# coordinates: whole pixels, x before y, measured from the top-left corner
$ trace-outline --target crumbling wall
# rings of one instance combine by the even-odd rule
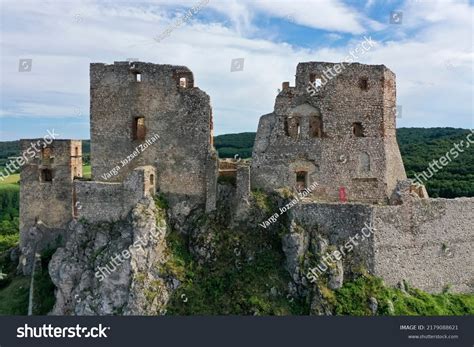
[[[23,166],[20,176],[21,183],[20,188],[20,208],[21,222],[20,229],[27,228],[35,224],[35,221],[41,220],[47,225],[52,228],[59,228],[63,226],[71,219],[72,213],[72,194],[73,168],[80,167],[80,169],[76,169],[76,176],[80,176],[82,172],[82,165],[81,154],[77,157],[74,156],[75,148],[81,148],[81,141],[63,140],[56,140],[46,147],[48,150],[48,155],[43,157],[43,148],[31,159]],[[30,147],[32,142],[38,141],[38,138],[33,140],[21,140],[21,145],[22,153]],[[51,175],[50,180],[46,180],[41,170],[48,170]]]
[[[61,232],[72,218],[73,214],[73,178],[82,175],[82,159],[81,140],[55,140],[48,144],[42,139],[26,139],[20,141],[21,152],[25,153],[24,157],[29,159],[22,168],[20,175],[20,248],[21,253],[20,266],[25,274],[29,274],[35,252],[40,252],[45,248],[54,246],[57,238],[61,236]],[[33,149],[32,144],[41,143],[36,147],[38,151]]]
[[[132,170],[138,166],[151,165],[157,169],[156,188],[167,195],[173,214],[183,214],[199,205],[204,206],[208,189],[206,180],[215,178],[206,176],[207,159],[214,153],[211,143],[212,114],[209,96],[194,85],[193,73],[186,67],[136,62],[116,62],[110,65],[95,63],[90,65],[91,95],[91,159],[93,179],[98,181],[119,182]],[[135,151],[140,153],[124,166],[120,163]],[[144,138],[137,136],[137,118],[142,118],[144,129],[140,125],[140,134],[144,134]],[[143,148],[154,137],[158,139]],[[112,172],[117,165],[120,169]]]
[[[414,199],[409,203],[396,206],[374,206],[375,226],[377,230],[374,236],[374,274],[381,277],[389,284],[395,284],[403,279],[413,286],[429,292],[439,292],[450,286],[453,291],[460,292],[472,292],[474,288],[474,219],[474,198],[459,198],[455,199]]]
[[[155,190],[154,185],[155,169],[151,166],[135,168],[125,179],[123,183],[115,183],[88,181],[75,181],[76,211],[75,217],[79,219],[83,218],[91,223],[102,221],[114,222],[125,218],[133,207],[144,197],[149,196],[154,196]]]
[[[472,292],[474,288],[474,258],[472,257],[474,241],[474,198],[442,199],[422,199],[412,196],[400,205],[382,205],[349,204],[302,203],[289,210],[291,233],[287,235],[285,245],[290,272],[308,275],[308,268],[299,270],[297,257],[303,254],[313,254],[320,255],[339,249],[358,234],[358,239],[353,239],[357,244],[353,244],[351,251],[341,257],[344,277],[365,268],[368,272],[385,280],[387,284],[392,285],[405,281],[410,285],[428,292],[440,292],[448,288],[456,292]],[[361,240],[362,236],[369,233],[362,228],[370,226],[371,235]],[[332,275],[329,269],[326,274]]]
[[[250,201],[251,197],[250,192],[250,167],[246,164],[237,164],[236,178],[235,197],[235,201],[234,205],[235,211],[234,213],[237,219],[242,218],[250,207]]]
[[[349,201],[386,202],[396,185],[396,180],[406,178],[394,132],[395,118],[395,75],[382,65],[345,64],[345,70],[328,81],[313,95],[307,89],[312,78],[321,78],[325,70],[337,65],[330,63],[311,62],[298,64],[295,87],[285,87],[276,98],[274,112],[264,116],[260,119],[252,156],[252,187],[270,190],[286,186],[293,187],[298,186],[296,170],[300,167],[308,167],[306,187],[316,182],[320,185],[313,193],[314,197],[324,201],[338,201],[340,188],[344,188]],[[361,87],[361,79],[366,80],[366,88]],[[391,128],[391,132],[384,129]]]
[[[396,80],[395,75],[391,70],[386,70],[384,73],[383,117],[383,134],[386,164],[385,178],[386,184],[386,192],[387,196],[390,196],[395,188],[399,180],[403,180],[407,178],[397,140],[396,135]]]

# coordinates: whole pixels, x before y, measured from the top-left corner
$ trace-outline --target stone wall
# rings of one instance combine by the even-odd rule
[[[123,183],[116,183],[89,181],[74,181],[76,204],[76,219],[83,218],[91,223],[104,221],[109,222],[117,221],[125,218],[131,210],[143,197],[150,196],[154,196],[155,192],[154,184],[156,175],[154,167],[150,166],[135,168],[125,179]]]
[[[55,140],[48,144],[42,139],[25,139],[20,141],[21,151],[28,160],[22,168],[20,175],[20,247],[22,255],[21,263],[24,273],[29,273],[35,251],[40,252],[47,247],[51,247],[73,216],[73,178],[82,175],[82,144],[80,140]],[[32,143],[41,145],[32,146]]]
[[[452,290],[458,292],[474,292],[474,198],[459,198],[457,199],[415,199],[410,203],[397,206],[380,206],[374,207],[374,216],[375,226],[377,230],[374,235],[374,274],[381,277],[388,283],[393,285],[403,279],[415,287],[431,292],[440,292],[447,286],[452,286]]]
[[[343,269],[346,277],[363,268],[373,273],[374,259],[373,241],[369,238],[362,240],[361,231],[366,225],[371,223],[373,213],[373,209],[371,205],[357,204],[315,203],[301,203],[289,210],[289,216],[292,233],[288,236],[287,245],[293,243],[298,244],[299,251],[295,252],[295,256],[307,253],[323,256],[333,251],[342,249],[346,254],[342,256]],[[346,246],[352,236],[355,243],[350,251]],[[302,275],[306,274],[308,269],[300,269]]]
[[[246,164],[242,163],[237,165],[236,175],[235,194],[235,208],[234,216],[238,219],[245,215],[246,211],[250,208],[250,201],[251,197],[250,192],[250,167]]]
[[[217,155],[213,155],[208,158],[206,168],[206,176],[207,180],[206,181],[206,212],[211,212],[216,209],[217,201],[217,188],[218,166],[218,160]]]
[[[292,208],[289,212],[291,231],[286,240],[287,258],[289,264],[296,264],[297,256],[308,253],[323,255],[329,250],[338,250],[358,234],[351,251],[342,256],[342,265],[345,278],[363,267],[372,274],[382,278],[391,286],[403,281],[414,287],[430,292],[440,292],[447,287],[456,292],[474,292],[474,230],[474,198],[442,199],[420,199],[413,196],[411,200],[396,206],[379,206],[356,203],[351,204],[302,203]],[[373,227],[373,233],[361,241],[364,234],[361,230],[367,225]],[[288,270],[295,273],[302,269],[295,269],[295,265]]]
[[[67,140],[55,140],[51,144],[37,152],[35,156],[24,165],[21,172],[20,199],[21,229],[34,225],[36,220],[41,220],[51,228],[62,228],[72,217],[72,186],[73,176],[82,176],[82,160],[81,141]],[[32,144],[40,139],[21,140],[21,148],[24,153]],[[49,171],[47,175],[43,170]]]
[[[395,135],[395,75],[383,65],[346,64],[346,69],[323,86],[313,96],[307,90],[310,81],[321,77],[326,69],[333,68],[335,64],[313,62],[298,64],[295,87],[285,87],[276,98],[274,112],[263,116],[260,120],[254,146],[252,157],[252,187],[270,190],[286,186],[294,187],[299,184],[297,172],[305,173],[304,185],[308,186],[315,182],[319,184],[313,195],[320,200],[327,201],[338,200],[340,187],[344,188],[350,201],[386,202],[396,185],[397,180],[406,178]],[[367,83],[367,88],[362,88],[360,82],[363,78]]]

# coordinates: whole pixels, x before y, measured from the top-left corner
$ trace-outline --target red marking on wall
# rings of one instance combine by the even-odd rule
[[[340,202],[347,202],[347,196],[345,187],[340,187],[339,190],[339,198]]]

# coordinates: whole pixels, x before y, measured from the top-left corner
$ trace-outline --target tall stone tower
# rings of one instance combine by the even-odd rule
[[[53,246],[54,241],[66,227],[73,217],[74,211],[74,186],[73,181],[75,177],[82,177],[82,142],[78,140],[53,140],[48,143],[41,139],[20,140],[21,152],[26,161],[22,168],[20,176],[20,247],[23,257],[33,257],[35,251],[39,252],[49,246]],[[31,265],[31,258],[24,262]],[[28,269],[24,269],[27,274]]]
[[[261,116],[255,141],[252,159],[252,187],[268,190],[283,187],[293,187],[300,190],[316,182],[318,187],[313,191],[313,197],[325,201],[339,200],[341,192],[351,201],[386,202],[395,188],[398,180],[407,179],[396,139],[396,94],[395,75],[383,65],[366,65],[355,63],[351,64],[343,63],[307,62],[298,64],[295,87],[290,87],[288,82],[283,83],[283,89],[277,96],[273,113]]]
[[[156,188],[166,195],[170,202],[173,211],[179,204],[182,213],[186,214],[191,209],[197,206],[206,204],[212,209],[216,188],[206,182],[216,182],[217,162],[212,143],[212,113],[209,96],[194,85],[193,73],[186,67],[137,62],[116,62],[112,64],[94,63],[90,65],[91,135],[91,154],[92,178],[96,181],[118,182],[123,180],[128,173],[138,166],[153,165],[156,169]]]

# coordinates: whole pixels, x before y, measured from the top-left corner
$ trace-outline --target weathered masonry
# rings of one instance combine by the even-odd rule
[[[82,142],[78,140],[55,140],[48,144],[42,139],[25,139],[20,141],[21,153],[34,153],[34,157],[28,160],[22,168],[20,178],[20,248],[23,255],[29,258],[34,256],[35,250],[39,252],[61,234],[72,217],[74,212],[74,189],[73,182],[76,177],[82,177]],[[40,144],[34,147],[39,151],[33,150],[32,144]],[[25,154],[25,158],[30,158],[31,154]]]
[[[92,222],[105,221],[115,221],[125,217],[137,202],[146,196],[153,196],[158,190],[167,197],[172,216],[181,221],[188,216],[191,210],[201,208],[211,212],[216,206],[218,160],[212,141],[212,112],[209,96],[194,85],[193,73],[186,67],[136,62],[117,62],[113,64],[91,63],[90,68],[91,130],[91,160],[92,180],[82,180],[82,142],[75,140],[56,140],[46,147],[22,169],[21,176],[20,209],[22,268],[25,273],[29,273],[35,253],[51,245],[66,232],[69,222],[82,218]],[[22,140],[22,150],[26,151],[31,142],[40,140]]]
[[[110,65],[94,62],[90,67],[91,131],[91,154],[92,178],[97,181],[120,182],[136,167],[150,165],[156,168],[156,188],[166,195],[173,206],[180,203],[185,205],[186,210],[213,200],[213,196],[207,197],[208,190],[212,196],[212,187],[207,187],[207,181],[216,181],[217,169],[217,160],[212,143],[212,112],[209,95],[195,86],[193,74],[187,67],[136,62],[116,62]],[[121,162],[137,150],[141,153],[123,168]],[[110,172],[117,166],[121,167],[117,174],[108,177]],[[147,139],[159,137],[155,142],[146,146]]]
[[[290,87],[288,82],[283,82],[283,89],[277,96],[273,112],[261,117],[259,124],[252,157],[252,187],[269,190],[286,186],[301,189],[317,182],[319,186],[313,193],[314,197],[323,201],[332,201],[337,200],[342,189],[350,201],[386,202],[393,192],[398,180],[407,179],[396,140],[395,127],[396,92],[395,75],[383,65],[364,65],[356,63],[346,66],[345,71],[323,84],[323,73],[328,69],[333,69],[336,64],[319,62],[298,63],[295,87]],[[310,82],[320,86],[315,94],[307,91]]]

